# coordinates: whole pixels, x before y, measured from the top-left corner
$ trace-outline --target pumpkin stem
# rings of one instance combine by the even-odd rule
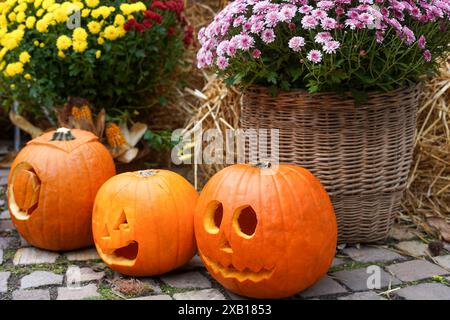
[[[62,127],[56,130],[51,139],[51,141],[66,141],[75,140],[75,138],[70,130],[70,129]]]
[[[149,169],[151,170],[143,170],[137,171],[137,175],[140,177],[147,177],[156,175],[158,171],[157,170],[153,170]]]
[[[251,167],[262,169],[270,169],[272,165],[270,162],[259,162],[250,166],[253,166]]]

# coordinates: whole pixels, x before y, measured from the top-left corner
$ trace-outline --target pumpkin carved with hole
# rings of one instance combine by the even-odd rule
[[[195,232],[199,254],[210,274],[228,290],[241,295],[256,298],[280,298],[292,295],[310,286],[324,276],[331,264],[334,256],[337,242],[337,226],[334,211],[328,195],[319,181],[306,169],[291,165],[272,166],[268,165],[250,165],[238,164],[226,168],[212,177],[201,192],[195,215]]]
[[[91,223],[93,203],[97,191],[106,180],[115,174],[115,168],[113,160],[108,151],[98,140],[97,136],[87,131],[61,128],[56,131],[46,133],[30,141],[20,152],[12,164],[8,181],[8,204],[11,214],[11,218],[22,237],[33,246],[49,250],[70,250],[90,246],[93,242]]]
[[[108,180],[100,189],[95,200],[93,216],[93,227],[94,239],[98,253],[102,259],[110,268],[126,275],[139,276],[151,276],[168,272],[186,263],[194,256],[196,249],[193,222],[194,213],[198,195],[193,186],[181,176],[168,170],[145,170],[120,174]]]

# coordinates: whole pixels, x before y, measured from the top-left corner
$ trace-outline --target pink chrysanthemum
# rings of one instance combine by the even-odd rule
[[[288,44],[291,49],[296,52],[299,52],[301,49],[305,44],[305,39],[302,37],[298,36],[290,39],[289,44]]]
[[[323,44],[328,41],[332,40],[332,36],[331,36],[330,32],[319,32],[315,37],[314,41],[320,44]]]
[[[304,29],[311,29],[315,28],[318,24],[318,20],[314,17],[310,15],[309,15],[302,17],[301,23]]]
[[[340,43],[338,41],[334,41],[334,40],[332,41],[328,41],[323,45],[323,49],[325,53],[330,54],[331,54],[335,53],[338,48],[340,47]]]
[[[225,70],[228,66],[229,64],[228,59],[222,56],[218,57],[216,62],[217,66],[220,70]]]
[[[264,43],[269,44],[267,43],[272,43],[275,39],[275,34],[273,30],[271,29],[265,29],[261,34],[261,39],[262,39]]]
[[[318,63],[322,61],[322,53],[318,50],[312,50],[308,53],[307,58],[308,60],[314,63]]]

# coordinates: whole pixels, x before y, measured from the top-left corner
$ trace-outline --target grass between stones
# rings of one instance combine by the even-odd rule
[[[195,290],[195,288],[179,288],[173,287],[169,285],[165,284],[161,284],[160,286],[161,290],[164,294],[168,294],[168,295],[172,296],[177,293],[182,293],[190,291]]]

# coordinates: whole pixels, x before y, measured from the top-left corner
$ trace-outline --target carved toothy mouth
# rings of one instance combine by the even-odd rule
[[[269,279],[272,275],[275,268],[269,269],[262,268],[260,272],[254,272],[246,268],[242,271],[238,270],[232,265],[224,266],[219,263],[214,261],[203,254],[201,252],[200,254],[206,266],[214,272],[219,273],[222,277],[227,278],[231,278],[236,279],[241,282],[248,280],[254,282],[259,282],[263,280]]]
[[[104,250],[101,248],[99,248],[100,254],[105,261],[109,264],[114,264],[124,266],[132,266],[135,264],[138,253],[139,246],[136,241],[130,241],[126,246],[114,249],[108,250]]]

